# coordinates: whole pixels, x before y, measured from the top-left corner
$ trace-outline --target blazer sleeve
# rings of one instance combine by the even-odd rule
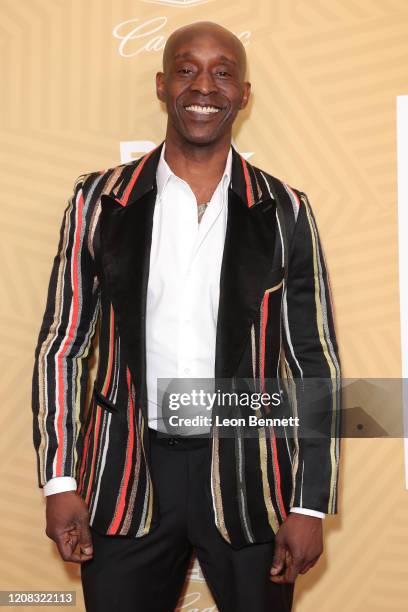
[[[284,354],[292,408],[299,420],[299,427],[294,437],[292,506],[311,509],[330,514],[337,513],[337,492],[340,443],[340,363],[333,317],[333,310],[328,275],[323,251],[315,219],[306,194],[296,191],[299,208],[296,221],[289,247],[286,285],[283,301]]]
[[[57,252],[54,258],[50,276],[45,310],[36,345],[32,387],[33,439],[37,459],[38,481],[40,488],[53,477],[68,476],[75,478],[78,458],[80,454],[80,429],[86,400],[89,358],[92,352],[92,339],[95,333],[99,309],[99,287],[94,260],[88,245],[89,227],[92,216],[89,201],[83,191],[87,176],[83,175],[77,179],[63,216]]]

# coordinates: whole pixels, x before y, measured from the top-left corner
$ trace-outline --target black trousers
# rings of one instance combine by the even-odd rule
[[[150,429],[152,470],[159,503],[160,524],[154,531],[140,538],[101,535],[91,528],[94,548],[93,558],[81,565],[81,578],[87,612],[171,612],[175,609],[183,587],[193,550],[195,551],[205,578],[220,612],[287,612],[291,610],[293,585],[276,585],[268,579],[273,556],[273,543],[257,544],[235,550],[220,535],[214,523],[210,493],[203,484],[209,476],[209,451],[207,439],[185,439],[163,438]]]

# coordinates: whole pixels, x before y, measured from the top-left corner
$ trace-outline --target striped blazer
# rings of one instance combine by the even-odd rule
[[[88,505],[91,525],[102,534],[141,537],[157,527],[160,517],[151,469],[147,417],[145,366],[145,313],[153,214],[157,190],[155,173],[163,144],[137,160],[103,171],[79,176],[63,217],[58,248],[51,271],[46,306],[36,346],[32,389],[33,437],[37,460],[39,487],[55,476],[76,477],[77,491]],[[322,436],[278,435],[273,426],[255,427],[256,435],[223,437],[215,427],[209,440],[211,461],[205,486],[212,499],[214,521],[222,537],[234,547],[272,540],[292,505],[329,513],[336,513],[340,422],[340,369],[326,265],[314,217],[306,195],[247,162],[233,147],[231,179],[228,191],[228,218],[221,273],[214,378],[225,380],[250,379],[264,390],[268,381],[278,381],[284,390],[292,416],[306,417],[311,402],[304,401],[303,381],[323,378],[330,389],[319,402]],[[87,395],[89,365],[96,337],[99,341],[98,365],[91,395]]]

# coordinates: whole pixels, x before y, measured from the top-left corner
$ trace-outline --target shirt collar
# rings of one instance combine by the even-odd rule
[[[171,177],[174,177],[179,180],[183,180],[173,173],[164,157],[165,149],[165,141],[163,144],[161,153],[156,172],[157,190],[157,194],[160,198]],[[230,146],[222,179],[221,180],[223,186],[228,185],[231,179],[232,161],[232,146]]]

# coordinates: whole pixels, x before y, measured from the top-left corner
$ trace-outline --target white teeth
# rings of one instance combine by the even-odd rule
[[[204,114],[219,113],[220,109],[210,106],[204,107],[196,105],[192,105],[184,108],[187,109],[185,110],[199,113]]]

